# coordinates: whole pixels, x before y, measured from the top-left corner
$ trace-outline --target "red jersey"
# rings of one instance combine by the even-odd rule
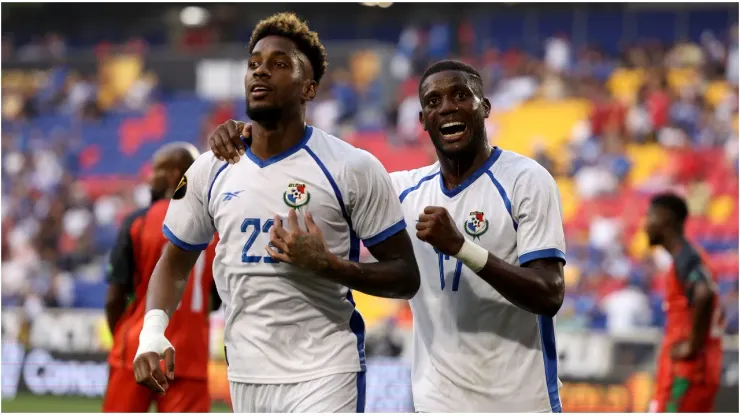
[[[133,297],[113,332],[113,347],[108,360],[111,367],[133,369],[133,360],[138,347],[138,340],[146,310],[146,296],[151,276],[168,240],[162,233],[164,220],[169,204],[169,200],[162,200],[154,203],[149,208],[138,211],[127,217],[123,224],[116,246],[111,255],[108,278],[109,282],[124,285],[131,288]],[[202,252],[191,273],[181,301],[169,322],[165,335],[175,348],[176,354],[176,364],[175,377],[207,380],[209,356],[209,320],[211,295],[213,288],[212,264],[215,256],[216,238],[207,249]]]
[[[664,338],[661,350],[660,365],[670,365],[674,368],[674,373],[688,373],[680,376],[691,378],[695,376],[705,377],[708,373],[715,373],[719,376],[718,369],[721,370],[723,325],[721,308],[716,297],[713,305],[712,320],[703,349],[695,359],[679,362],[674,365],[668,364],[673,361],[670,356],[671,349],[677,342],[689,340],[693,326],[694,312],[692,295],[693,291],[693,285],[698,281],[706,281],[711,285],[715,285],[715,275],[711,270],[706,256],[686,241],[684,248],[674,259],[674,265],[668,276],[666,284],[666,295],[665,306],[667,318]]]

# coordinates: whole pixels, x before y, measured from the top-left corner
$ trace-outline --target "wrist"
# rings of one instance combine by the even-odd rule
[[[486,264],[488,260],[488,251],[467,239],[463,238],[463,242],[458,253],[453,256],[459,260],[476,273],[480,271]]]
[[[154,309],[149,311],[145,314],[143,325],[141,333],[152,334],[161,334],[163,335],[166,329],[169,322],[169,318],[165,311],[158,309]]]
[[[346,261],[333,254],[329,252],[327,255],[326,267],[322,268],[319,272],[323,274],[333,274],[337,273],[341,274],[346,267]]]

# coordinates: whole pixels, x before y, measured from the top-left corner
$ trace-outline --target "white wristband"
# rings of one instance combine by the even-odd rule
[[[145,315],[142,329],[142,333],[146,332],[147,333],[161,334],[163,335],[167,327],[169,320],[167,313],[160,309],[149,310]]]
[[[139,343],[134,360],[135,360],[142,354],[152,352],[162,355],[167,348],[173,348],[171,344],[164,335],[169,319],[166,313],[162,310],[151,310],[145,315],[142,329],[139,338]]]
[[[458,253],[454,256],[476,273],[482,269],[487,262],[488,256],[488,251],[465,238],[463,245]]]

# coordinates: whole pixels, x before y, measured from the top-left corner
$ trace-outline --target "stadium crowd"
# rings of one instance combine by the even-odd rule
[[[700,43],[680,42],[668,46],[653,42],[634,43],[614,57],[594,46],[576,50],[564,35],[548,39],[541,53],[534,54],[514,48],[473,47],[474,29],[463,21],[454,33],[449,26],[407,27],[402,32],[388,70],[400,87],[388,106],[374,78],[386,75],[366,69],[374,59],[369,51],[346,67],[333,70],[318,99],[310,107],[310,119],[319,127],[356,143],[382,141],[392,144],[375,154],[385,163],[391,159],[434,161],[428,140],[418,123],[418,78],[428,63],[452,56],[480,68],[494,111],[487,128],[493,144],[534,157],[557,178],[563,201],[568,247],[566,300],[557,318],[559,329],[603,329],[612,332],[632,331],[639,326],[662,326],[662,276],[671,257],[650,251],[640,227],[650,192],[672,186],[685,194],[691,206],[690,235],[710,254],[718,271],[728,333],[738,333],[738,50],[736,26],[727,36],[705,32]],[[126,85],[101,68],[98,75],[80,74],[64,66],[64,37],[55,35],[16,50],[26,58],[47,54],[61,63],[48,71],[3,73],[2,156],[2,300],[5,306],[22,306],[30,318],[45,307],[102,307],[106,257],[115,240],[119,222],[131,209],[148,204],[148,191],[145,183],[111,192],[90,192],[79,172],[92,156],[82,144],[80,130],[119,112],[144,110],[164,99],[155,75],[142,71]],[[242,100],[208,103],[209,111],[202,113],[200,141],[222,121],[241,117]],[[387,317],[408,323],[406,306],[377,303],[374,311],[362,311],[380,322]],[[124,51],[138,55],[146,50],[140,40],[100,51],[102,55]],[[71,121],[63,127],[44,128],[37,120],[50,115],[66,117]]]

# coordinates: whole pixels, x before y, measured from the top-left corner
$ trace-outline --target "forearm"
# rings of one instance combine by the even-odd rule
[[[322,275],[328,279],[358,291],[374,296],[393,298],[410,299],[415,295],[419,288],[420,281],[418,268],[414,259],[402,258],[371,263],[362,263],[343,260],[335,257]]]
[[[709,333],[709,329],[711,322],[712,308],[714,300],[714,295],[710,293],[703,296],[697,296],[694,300],[694,306],[693,323],[689,341],[690,343],[690,350],[694,353],[700,352],[703,348],[707,337]]]
[[[523,267],[510,264],[498,258],[489,252],[486,264],[477,274],[511,303],[534,314],[554,317],[562,305],[564,294],[564,286],[561,278],[554,276],[555,271],[537,267]]]
[[[187,252],[169,243],[164,251],[153,272],[148,286],[146,308],[147,312],[156,309],[162,310],[170,317],[171,317],[182,297],[191,270],[199,255],[199,252]]]

